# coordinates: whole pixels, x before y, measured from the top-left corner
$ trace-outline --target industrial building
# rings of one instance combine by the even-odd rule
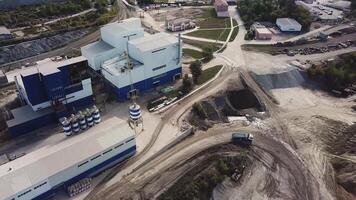
[[[72,188],[71,186],[81,180],[89,178],[135,154],[136,150],[136,144],[134,131],[131,128],[125,121],[121,121],[114,117],[106,120],[106,123],[99,124],[83,133],[56,143],[50,144],[5,164],[0,166],[0,198],[6,200],[16,200],[43,199],[62,189]]]
[[[279,28],[281,31],[286,32],[297,32],[301,31],[302,27],[302,25],[298,23],[295,19],[289,18],[277,18],[276,20],[276,24]]]
[[[192,20],[185,18],[177,18],[179,19],[175,19],[167,21],[167,29],[173,32],[178,31],[183,31],[185,30],[194,28],[196,26],[194,22]]]
[[[250,28],[255,34],[255,39],[258,40],[268,40],[272,39],[272,34],[270,30],[268,29],[263,25],[257,22],[256,22],[252,24]]]
[[[130,18],[122,21],[109,24],[101,28],[101,40],[81,48],[82,55],[88,59],[88,63],[90,67],[104,78],[119,101],[123,101],[129,99],[132,94],[136,94],[156,87],[163,84],[168,83],[180,78],[182,71],[181,64],[182,50],[180,38],[166,33],[149,34],[145,34],[139,18]],[[133,91],[131,87],[132,83],[135,86]]]
[[[87,62],[85,57],[80,56],[75,58],[62,60],[58,61],[47,59],[37,62],[36,65],[25,68],[17,72],[14,78],[18,92],[18,95],[22,103],[21,107],[11,110],[12,118],[6,122],[11,135],[15,136],[29,132],[42,127],[51,123],[58,122],[58,119],[82,108],[93,105],[93,94],[90,77],[86,74]]]
[[[218,18],[219,17],[229,17],[228,6],[229,6],[227,2],[225,1],[227,0],[215,0],[214,3],[214,7]]]

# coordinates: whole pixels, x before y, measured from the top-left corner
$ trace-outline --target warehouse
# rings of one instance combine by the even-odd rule
[[[180,38],[164,33],[159,33],[151,35],[145,34],[141,26],[141,22],[139,18],[131,18],[118,22],[112,23],[101,28],[101,40],[95,43],[87,45],[81,49],[83,55],[88,59],[88,63],[91,68],[102,75],[119,101],[123,101],[129,99],[132,94],[136,94],[156,87],[160,85],[168,83],[180,78],[182,73],[181,64],[182,51]],[[131,84],[133,84],[135,89],[131,91]],[[129,64],[132,68],[129,71]]]
[[[268,40],[272,39],[272,34],[270,30],[268,29],[263,25],[257,22],[256,22],[252,24],[250,28],[255,34],[255,39],[258,40]]]
[[[17,200],[42,199],[52,194],[59,189],[65,189],[74,183],[85,178],[93,176],[135,154],[136,150],[136,144],[134,132],[127,123],[122,121],[115,117],[109,119],[104,123],[99,124],[83,133],[74,137],[65,139],[59,143],[54,143],[39,149],[19,158],[0,166],[0,198],[7,200]]]
[[[17,72],[14,78],[18,92],[18,96],[22,102],[22,106],[11,111],[13,118],[7,121],[8,128],[12,136],[16,136],[22,134],[35,130],[51,123],[58,122],[58,119],[71,113],[79,109],[93,105],[93,94],[90,77],[86,74],[87,62],[85,57],[80,56],[75,58],[56,61],[50,59],[46,59],[38,62],[33,66],[25,68]]]
[[[297,32],[301,31],[302,27],[295,19],[287,18],[277,18],[276,23],[280,30],[284,32]]]

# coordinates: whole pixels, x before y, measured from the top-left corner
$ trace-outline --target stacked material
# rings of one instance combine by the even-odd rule
[[[67,191],[70,197],[72,197],[90,188],[91,186],[91,178],[85,178],[67,187]]]

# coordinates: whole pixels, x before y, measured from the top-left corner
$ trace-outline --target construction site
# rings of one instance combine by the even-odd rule
[[[105,199],[169,200],[212,199],[241,199],[352,200],[356,198],[356,116],[355,112],[356,96],[352,92],[355,82],[354,71],[350,70],[354,58],[346,56],[355,51],[353,44],[324,52],[287,54],[300,46],[287,47],[271,44],[279,54],[271,53],[264,43],[256,44],[243,40],[247,31],[234,5],[228,7],[229,18],[217,19],[207,13],[213,11],[211,6],[179,8],[171,6],[145,11],[136,5],[130,5],[126,1],[119,5],[125,10],[126,19],[109,23],[101,27],[97,32],[99,40],[92,40],[93,36],[79,36],[88,42],[80,46],[80,54],[72,57],[57,56],[35,61],[16,69],[9,67],[1,77],[0,100],[1,115],[0,124],[0,197],[7,200],[20,199],[84,199],[88,200]],[[183,48],[193,49],[200,52],[214,44],[212,59],[201,63],[201,75],[212,69],[217,69],[199,84],[192,81],[194,77],[191,63],[198,59],[183,53]],[[199,15],[195,29],[175,32],[166,30],[165,23],[167,17],[192,19]],[[212,23],[227,31],[226,38],[219,40],[204,38],[188,34]],[[349,74],[347,81],[329,78],[332,70],[339,70]],[[328,89],[327,80],[341,85],[336,89],[344,95],[335,95],[335,89]],[[191,88],[186,92],[182,89],[188,80]],[[70,49],[73,44],[63,44],[63,49]],[[235,135],[247,138],[234,140]],[[320,70],[316,75],[309,69]]]

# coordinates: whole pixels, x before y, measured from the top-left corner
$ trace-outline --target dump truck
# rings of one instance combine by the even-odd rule
[[[232,136],[232,142],[235,144],[250,145],[252,143],[253,139],[253,135],[249,133],[245,133],[237,132],[238,133],[233,133]]]

